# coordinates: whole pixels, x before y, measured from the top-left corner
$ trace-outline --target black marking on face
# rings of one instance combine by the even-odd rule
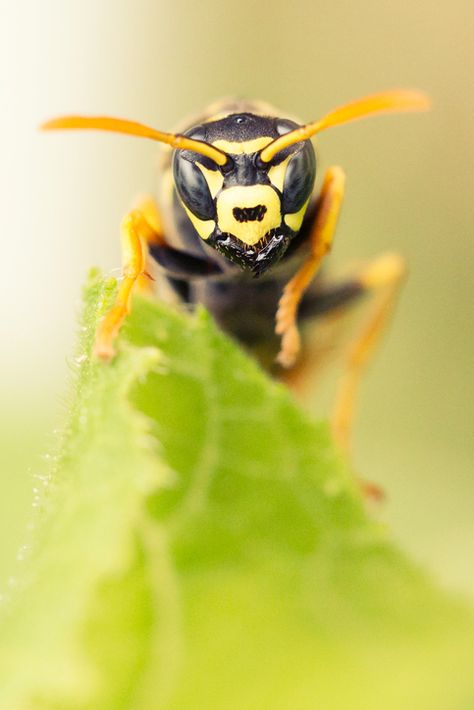
[[[261,221],[267,211],[267,207],[263,205],[258,205],[254,207],[245,208],[235,207],[233,210],[233,214],[235,218],[238,222]]]
[[[243,154],[233,155],[232,158],[233,165],[231,170],[225,173],[223,188],[231,187],[236,185],[249,186],[257,184],[271,184],[266,169],[259,169],[256,163],[257,153],[252,153],[248,154],[244,153]]]

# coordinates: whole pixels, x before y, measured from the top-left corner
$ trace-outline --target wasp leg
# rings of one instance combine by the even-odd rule
[[[334,353],[338,346],[344,324],[344,317],[365,293],[364,288],[356,278],[348,278],[343,280],[325,284],[313,294],[307,293],[301,303],[299,313],[302,321],[306,323],[305,327],[308,331],[303,337],[303,345],[300,356],[295,366],[289,369],[280,368],[277,377],[289,387],[299,398],[304,399],[308,393],[308,381],[310,377],[313,381],[315,374],[320,376],[325,365],[334,358]]]
[[[201,277],[210,273],[220,272],[220,268],[205,260],[193,257],[168,245],[162,231],[161,221],[157,206],[151,197],[144,197],[139,200],[136,208],[126,215],[121,224],[123,276],[114,304],[99,325],[94,346],[94,355],[107,361],[115,355],[114,342],[127,315],[130,311],[133,290],[151,292],[151,261],[155,260],[164,267],[165,273],[172,277],[190,278]]]
[[[344,371],[339,383],[331,419],[332,430],[337,443],[344,452],[350,453],[350,439],[356,398],[365,367],[373,354],[384,326],[387,322],[393,310],[402,280],[406,272],[405,262],[401,256],[394,253],[386,253],[377,258],[360,271],[354,280],[358,282],[364,291],[373,293],[370,310],[359,332],[349,347]],[[369,484],[368,493],[374,492]]]
[[[303,301],[301,310],[303,317],[322,317],[323,337],[318,329],[318,339],[306,341],[300,361],[293,369],[280,372],[279,378],[298,395],[304,398],[309,374],[314,372],[315,363],[324,361],[328,351],[334,350],[334,327],[338,336],[343,315],[365,295],[372,295],[366,319],[349,346],[343,373],[339,381],[331,419],[331,428],[337,445],[346,455],[350,455],[350,438],[358,389],[366,366],[373,354],[383,329],[392,312],[405,271],[405,262],[398,254],[383,254],[342,282],[327,286]],[[366,497],[378,500],[383,499],[383,490],[376,485],[358,478],[358,484]],[[324,335],[324,324],[327,328],[326,341]]]
[[[123,276],[114,304],[99,325],[94,346],[94,355],[105,360],[111,359],[115,354],[113,343],[130,308],[132,292],[137,284],[144,289],[147,279],[146,265],[147,253],[146,242],[159,242],[162,238],[145,216],[145,212],[138,207],[126,215],[121,225]]]
[[[134,289],[141,292],[150,294],[153,290],[151,274],[152,270],[150,262],[150,250],[155,247],[164,246],[166,244],[160,215],[155,200],[149,195],[140,196],[136,201],[136,208],[132,211],[141,215],[138,226],[140,234],[140,242],[144,257],[144,267],[143,272],[138,275]]]
[[[155,201],[148,195],[138,199],[137,207],[152,231],[145,234],[146,262],[150,261],[158,263],[169,278],[188,280],[214,274],[222,273],[222,269],[215,263],[204,258],[200,258],[171,247],[165,240],[161,219]],[[144,285],[146,291],[150,289],[150,279],[146,278]],[[148,271],[152,270],[151,264],[145,275],[148,278]]]
[[[276,333],[282,336],[280,351],[277,357],[277,362],[285,368],[289,368],[294,364],[301,349],[300,337],[296,321],[299,304],[306,290],[316,274],[324,257],[330,250],[344,192],[345,175],[341,167],[331,167],[326,173],[314,222],[309,233],[310,252],[304,263],[288,283],[279,302],[276,318]]]
[[[199,258],[187,253],[162,244],[152,244],[150,247],[150,257],[162,267],[168,278],[189,281],[194,279],[222,273],[222,269],[214,262]]]

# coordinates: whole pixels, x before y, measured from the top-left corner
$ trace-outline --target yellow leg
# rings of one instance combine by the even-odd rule
[[[306,260],[294,276],[287,284],[280,300],[276,316],[276,333],[282,336],[280,352],[277,357],[277,362],[285,368],[289,368],[295,363],[301,347],[300,337],[296,322],[298,306],[307,288],[316,274],[324,257],[331,248],[334,233],[344,193],[345,175],[342,169],[338,167],[331,167],[326,173],[319,201],[319,205],[314,224],[309,237],[310,247],[310,252]]]
[[[135,210],[141,213],[145,220],[148,226],[148,232],[146,238],[147,243],[156,242],[162,244],[164,242],[162,222],[155,200],[149,195],[145,195],[138,197],[135,203]]]
[[[397,254],[389,253],[383,255],[372,262],[355,277],[364,290],[375,292],[371,310],[359,333],[349,348],[345,370],[339,384],[331,420],[333,433],[339,446],[344,452],[349,453],[351,431],[356,397],[365,366],[370,358],[379,339],[381,332],[393,309],[401,282],[406,271],[404,260]],[[367,494],[377,495],[377,487],[361,483]]]
[[[142,236],[142,247],[145,252],[145,260],[144,273],[139,275],[135,289],[142,293],[150,295],[153,291],[152,283],[153,279],[150,274],[151,269],[148,256],[148,245],[153,244],[158,244],[163,245],[166,243],[163,235],[162,221],[155,201],[150,195],[144,195],[136,199],[136,208],[141,214],[145,221],[144,238]]]
[[[154,242],[163,242],[157,209],[148,197],[123,219],[121,226],[123,273],[123,278],[118,291],[115,302],[98,327],[94,348],[94,355],[104,360],[109,360],[115,355],[114,342],[126,316],[129,313],[132,293],[135,286],[146,285],[150,278],[146,271],[147,249],[147,244]]]

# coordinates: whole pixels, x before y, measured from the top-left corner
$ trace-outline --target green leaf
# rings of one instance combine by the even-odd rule
[[[50,476],[40,481],[34,527],[5,610],[1,631],[0,708],[7,710],[126,710],[251,708],[341,710],[471,710],[474,706],[474,622],[467,606],[443,592],[393,547],[387,532],[369,518],[348,469],[334,452],[326,425],[311,422],[283,387],[269,380],[254,363],[220,333],[202,309],[191,316],[138,297],[119,342],[119,356],[108,365],[89,358],[96,322],[113,299],[115,285],[93,274],[87,287],[69,420]]]

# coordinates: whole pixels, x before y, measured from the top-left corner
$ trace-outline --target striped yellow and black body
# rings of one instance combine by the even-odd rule
[[[169,146],[162,155],[158,201],[144,200],[122,222],[124,275],[114,305],[99,326],[94,353],[105,360],[115,356],[115,339],[129,311],[134,288],[146,283],[151,271],[156,271],[156,282],[186,304],[204,304],[224,330],[253,351],[267,367],[292,368],[305,346],[300,337],[297,323],[343,306],[366,291],[374,294],[372,311],[350,351],[332,419],[335,436],[342,447],[347,449],[353,405],[362,370],[394,301],[405,266],[396,254],[385,254],[362,267],[344,282],[332,284],[321,280],[321,265],[331,247],[344,192],[345,176],[341,167],[328,168],[318,195],[314,193],[316,158],[311,139],[322,130],[374,114],[428,109],[430,100],[418,91],[394,90],[368,96],[336,108],[318,120],[305,125],[260,102],[226,101],[214,106],[178,133],[166,133],[132,121],[102,116],[65,116],[43,124],[44,129],[98,129],[149,138]]]

